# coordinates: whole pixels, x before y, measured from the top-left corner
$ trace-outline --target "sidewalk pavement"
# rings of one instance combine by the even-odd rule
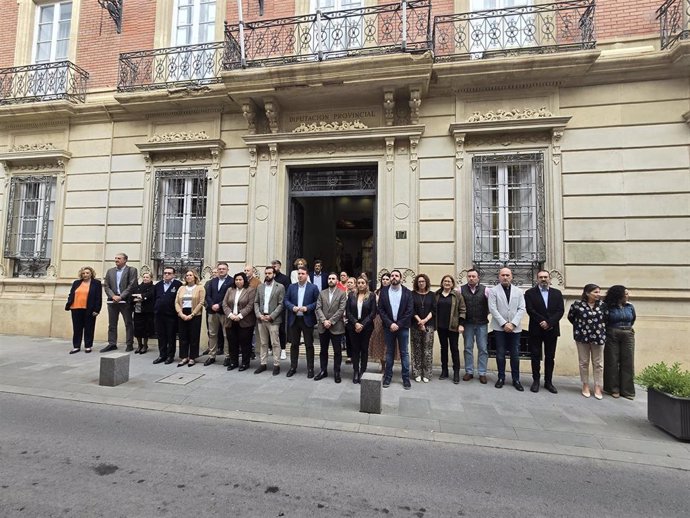
[[[530,393],[531,376],[527,362],[522,362],[524,392],[518,392],[508,383],[500,390],[494,388],[495,374],[489,372],[489,384],[481,385],[477,379],[455,385],[449,380],[432,379],[428,384],[413,382],[412,390],[403,390],[398,368],[394,374],[393,385],[383,391],[383,411],[381,415],[359,413],[359,386],[351,384],[351,366],[343,364],[343,383],[335,384],[332,377],[316,382],[306,377],[306,362],[302,356],[296,376],[286,379],[289,360],[281,361],[281,375],[272,377],[272,356],[266,372],[254,376],[258,360],[245,372],[227,371],[220,361],[206,368],[200,363],[191,368],[151,363],[157,356],[155,345],[144,355],[130,355],[130,381],[117,387],[98,386],[100,345],[90,354],[69,354],[71,342],[61,339],[0,335],[0,392],[256,422],[308,427],[504,449],[644,464],[690,471],[690,443],[679,442],[647,421],[647,393],[639,387],[635,401],[605,397],[601,401],[581,396],[579,378],[559,377],[553,380],[560,393],[554,395],[542,388],[538,394]],[[378,365],[370,364],[370,372]]]

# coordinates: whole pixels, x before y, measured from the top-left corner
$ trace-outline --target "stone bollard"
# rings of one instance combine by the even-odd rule
[[[382,374],[364,373],[361,378],[360,389],[360,412],[363,412],[375,414],[381,414],[382,408]]]
[[[100,370],[99,385],[104,386],[109,386],[113,387],[129,381],[130,354],[126,353],[111,353],[100,357]]]

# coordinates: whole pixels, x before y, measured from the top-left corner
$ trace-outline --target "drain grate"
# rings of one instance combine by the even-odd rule
[[[204,374],[184,373],[176,373],[156,381],[156,383],[161,383],[179,385],[186,385],[204,376]]]

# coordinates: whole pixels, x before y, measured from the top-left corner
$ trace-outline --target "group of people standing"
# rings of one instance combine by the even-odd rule
[[[364,273],[355,279],[346,273],[325,273],[319,260],[309,272],[306,260],[298,259],[289,277],[280,271],[281,263],[278,259],[264,269],[263,283],[257,278],[251,265],[230,278],[228,264],[220,261],[214,270],[214,277],[203,286],[195,270],[184,271],[183,283],[175,278],[176,269],[165,266],[162,280],[155,284],[147,272],[138,283],[138,270],[127,265],[127,254],[117,254],[101,285],[91,267],[82,268],[70,291],[65,310],[71,310],[74,333],[72,354],[81,351],[82,336],[86,352],[92,351],[95,320],[102,307],[101,288],[106,292],[109,321],[108,344],[101,352],[117,350],[117,327],[120,314],[125,322],[127,351],[132,351],[135,337],[138,347],[135,353],[147,353],[149,337],[157,335],[159,354],[153,364],[175,362],[176,340],[179,335],[179,366],[193,366],[200,355],[199,345],[204,307],[207,315],[208,347],[204,366],[212,365],[228,343],[223,365],[229,370],[247,371],[254,356],[254,338],[260,362],[255,374],[266,372],[269,354],[273,356],[273,375],[279,375],[288,340],[291,344],[288,378],[297,373],[300,346],[304,343],[308,378],[318,381],[328,377],[329,356],[332,349],[334,382],[341,383],[342,351],[346,351],[352,366],[352,383],[359,384],[371,358],[381,362],[384,389],[392,383],[394,361],[400,359],[403,388],[411,389],[411,380],[427,384],[432,378],[433,342],[437,333],[441,359],[440,379],[471,381],[475,374],[474,348],[478,353],[476,370],[480,383],[487,384],[489,326],[495,343],[497,374],[496,389],[505,386],[506,353],[509,357],[512,386],[519,391],[525,391],[520,381],[521,322],[526,312],[530,318],[527,334],[533,380],[530,391],[540,390],[542,357],[544,366],[544,388],[554,394],[558,392],[553,383],[556,345],[560,332],[559,323],[565,312],[562,292],[550,286],[550,273],[538,271],[536,285],[524,292],[512,283],[511,269],[501,268],[496,286],[483,286],[477,269],[467,271],[467,284],[457,287],[452,275],[443,275],[439,290],[433,291],[427,274],[416,275],[411,290],[404,286],[399,269],[381,275],[379,288],[371,292],[369,279]],[[610,287],[603,302],[600,298],[600,287],[589,283],[567,312],[577,346],[583,397],[590,397],[589,364],[594,372],[594,397],[601,400],[603,391],[617,397],[634,398],[634,308],[628,301],[628,291],[620,285]],[[319,371],[315,371],[314,331],[320,340]],[[464,376],[460,377],[461,366],[459,345],[461,333],[464,341]]]

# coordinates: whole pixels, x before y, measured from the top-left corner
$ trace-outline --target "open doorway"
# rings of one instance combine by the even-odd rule
[[[315,259],[321,259],[326,271],[345,271],[355,276],[363,272],[373,279],[376,272],[376,166],[335,166],[316,168],[295,168],[289,170],[290,186],[290,200],[288,244],[288,261],[292,270],[292,264],[297,257],[305,257],[311,267]]]

